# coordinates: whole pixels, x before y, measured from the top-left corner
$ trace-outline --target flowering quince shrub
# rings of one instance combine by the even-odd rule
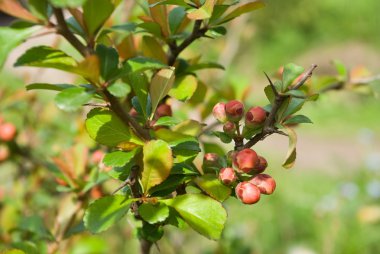
[[[74,148],[53,159],[57,183],[62,189],[75,193],[79,207],[85,209],[83,220],[85,229],[93,233],[99,233],[108,229],[130,212],[141,222],[138,231],[142,253],[149,253],[151,246],[163,236],[165,225],[181,226],[187,224],[201,235],[214,240],[220,239],[228,215],[222,204],[228,198],[235,198],[248,205],[257,203],[262,195],[270,195],[275,191],[276,183],[272,177],[264,173],[268,165],[267,160],[255,152],[254,145],[273,133],[289,137],[289,148],[283,164],[283,168],[291,168],[296,158],[296,132],[291,128],[300,123],[312,123],[307,116],[298,113],[306,102],[314,100],[319,96],[303,86],[316,67],[312,66],[307,70],[294,64],[285,64],[278,80],[273,81],[267,76],[269,85],[264,88],[269,104],[248,107],[238,100],[220,101],[204,114],[211,114],[223,126],[221,131],[210,131],[204,124],[194,120],[180,121],[173,114],[175,110],[170,104],[174,101],[181,101],[194,108],[201,103],[210,87],[206,86],[197,74],[199,70],[210,68],[224,69],[220,64],[182,57],[181,53],[196,40],[216,38],[226,33],[225,24],[241,15],[263,7],[263,2],[257,1],[239,3],[220,0],[191,1],[179,0],[158,0],[141,1],[139,20],[114,24],[111,16],[121,1],[110,0],[30,1],[24,4],[14,0],[2,0],[0,4],[0,10],[21,19],[11,26],[0,30],[1,37],[8,38],[1,49],[0,64],[4,62],[7,52],[29,37],[39,35],[44,28],[61,35],[80,55],[76,59],[59,48],[42,45],[30,48],[17,59],[15,66],[20,67],[24,66],[56,69],[79,75],[80,84],[53,83],[35,83],[27,85],[27,90],[56,90],[55,103],[61,110],[72,112],[87,106],[91,107],[84,122],[89,136],[104,148],[91,154],[83,147]],[[202,155],[201,135],[215,136],[223,143],[232,143],[235,148],[226,154],[206,153],[201,167],[196,167],[195,158]],[[14,138],[17,130],[10,124],[0,120],[0,141],[5,144]],[[112,193],[105,194],[99,185],[111,178],[119,180],[121,185]],[[70,227],[66,227],[63,232],[49,239],[56,244],[48,250],[53,253],[59,250],[59,242],[69,236]],[[79,172],[65,165],[69,157],[82,162]],[[8,156],[6,146],[0,145],[0,160]],[[87,192],[96,200],[89,203]]]

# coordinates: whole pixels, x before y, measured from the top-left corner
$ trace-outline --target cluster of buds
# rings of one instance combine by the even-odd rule
[[[249,108],[245,113],[244,108],[244,104],[237,100],[233,100],[226,103],[221,102],[216,104],[213,109],[213,115],[219,122],[223,123],[223,130],[228,136],[234,137],[240,133],[238,129],[239,127],[239,123],[244,117],[245,127],[244,129],[250,129],[258,127],[262,125],[265,121],[267,116],[267,112],[261,107],[257,106]]]
[[[260,195],[263,194],[269,195],[273,193],[276,187],[276,182],[272,177],[266,174],[262,174],[267,167],[267,162],[265,158],[258,155],[253,149],[244,149],[240,151],[232,153],[232,167],[221,168],[219,174],[219,178],[222,183],[228,186],[235,186],[235,193],[237,198],[241,200],[245,204],[254,204],[260,200]],[[242,178],[246,179],[248,176],[249,180],[239,180]]]
[[[223,184],[235,189],[235,196],[245,204],[252,204],[257,203],[260,199],[261,194],[269,195],[273,193],[276,187],[276,183],[274,179],[267,174],[263,174],[267,167],[267,162],[265,158],[259,155],[253,150],[248,148],[237,151],[231,151],[228,156],[231,162],[229,167],[219,167],[219,179]],[[236,140],[241,140],[244,136],[244,131],[251,129],[255,129],[263,126],[264,122],[266,121],[267,113],[263,108],[258,106],[252,107],[245,111],[243,103],[237,100],[233,100],[226,103],[217,103],[213,109],[213,115],[217,120],[223,124],[223,132]],[[218,159],[206,153],[204,163],[212,163]],[[239,122],[244,119],[244,127],[241,133]],[[210,160],[211,156],[213,161]]]

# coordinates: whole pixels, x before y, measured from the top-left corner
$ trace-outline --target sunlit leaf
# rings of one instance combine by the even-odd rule
[[[264,2],[260,1],[255,1],[253,2],[245,3],[239,6],[234,9],[219,20],[218,20],[217,24],[222,24],[231,20],[239,16],[248,12],[254,11],[254,10],[262,8],[265,6]]]
[[[284,92],[286,92],[288,88],[298,76],[299,76],[304,72],[304,68],[300,66],[296,65],[292,63],[290,63],[284,66],[284,67],[282,79],[283,83],[282,90]]]
[[[152,112],[156,112],[155,111],[160,101],[167,95],[169,91],[172,87],[174,80],[174,67],[169,68],[171,69],[162,69],[157,72],[153,77],[150,86],[149,93],[151,98],[152,106]]]
[[[170,96],[175,98],[181,101],[185,101],[191,98],[196,90],[197,88],[197,78],[192,75],[187,75],[185,76],[180,78],[176,80],[173,86],[170,90],[169,93]]]
[[[293,124],[306,123],[313,123],[307,116],[301,115],[296,115],[291,117],[285,121],[284,122],[285,125]]]
[[[140,150],[141,149],[135,149],[133,150],[128,152],[120,151],[116,151],[109,153],[106,154],[103,159],[103,163],[107,166],[118,167],[122,167],[129,163]]]
[[[31,14],[28,10],[24,8],[20,2],[16,0],[1,0],[0,3],[0,11],[4,12],[12,16],[25,20],[35,23],[39,22],[38,21],[38,18],[37,18]]]
[[[55,102],[58,107],[59,108],[65,111],[74,111],[80,108],[86,103],[90,101],[93,95],[93,92],[89,92],[85,90],[87,89],[83,87],[73,87],[64,90],[57,94],[55,98]]]
[[[139,210],[139,215],[146,221],[151,224],[153,224],[165,221],[166,219],[169,215],[169,207],[162,203],[152,204],[148,203],[144,203],[139,207],[138,212]]]
[[[213,174],[207,174],[198,177],[194,179],[194,182],[206,193],[213,198],[221,202],[222,202],[227,199],[230,195],[232,190],[231,189],[231,188],[225,185]]]
[[[216,2],[216,0],[205,0],[204,4],[198,9],[195,9],[195,10],[188,13],[187,17],[192,20],[200,20],[209,19],[212,15],[213,9]]]
[[[115,7],[112,0],[88,0],[83,6],[83,17],[89,34],[92,35],[96,33],[97,31],[102,25],[110,16],[114,10]]]

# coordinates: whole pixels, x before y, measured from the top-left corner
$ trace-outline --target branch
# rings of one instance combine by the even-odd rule
[[[58,25],[57,26],[57,32],[60,34],[75,48],[84,56],[87,56],[93,53],[92,49],[87,47],[83,44],[80,41],[69,29],[66,22],[61,8],[53,8],[54,14],[57,20]]]
[[[117,98],[112,95],[107,89],[103,89],[103,93],[108,100],[110,104],[110,107],[123,122],[127,125],[131,127],[132,127],[135,132],[142,140],[146,141],[151,139],[150,135],[148,130],[143,128],[138,122],[127,113],[121,105]]]
[[[264,73],[268,80],[274,93],[275,97],[272,108],[264,123],[264,127],[260,133],[252,137],[242,148],[249,148],[253,146],[260,141],[264,139],[268,136],[274,133],[278,133],[282,135],[286,134],[282,132],[275,127],[276,121],[276,115],[283,102],[290,96],[288,95],[279,94],[269,77]],[[311,77],[314,70],[317,66],[316,64],[313,64],[303,75],[302,79],[295,84],[290,90],[294,90],[298,89],[305,83],[307,79]]]
[[[187,37],[178,47],[175,42],[173,43],[168,43],[169,45],[168,60],[168,65],[173,66],[177,58],[181,52],[185,49],[193,42],[197,39],[203,36],[204,36],[208,29],[207,27],[201,28],[202,22],[202,20],[196,20],[194,24],[193,30],[189,37]]]

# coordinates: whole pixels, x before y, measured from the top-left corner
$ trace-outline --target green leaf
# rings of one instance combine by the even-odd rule
[[[130,205],[132,201],[125,196],[119,195],[115,195],[113,196],[109,196],[103,197],[91,203],[85,213],[84,218],[84,223],[86,228],[93,233],[98,233],[107,230],[111,226],[117,222],[126,214],[129,209]]]
[[[131,91],[131,87],[127,84],[123,82],[116,82],[107,87],[107,89],[110,93],[116,97],[122,98],[128,95]]]
[[[180,215],[194,230],[210,239],[216,240],[220,239],[227,217],[227,214],[221,203],[205,195],[201,194],[187,194],[178,196],[173,199],[160,201],[174,208]]]
[[[213,174],[208,174],[200,176],[194,179],[194,182],[206,193],[213,198],[221,202],[222,202],[228,198],[231,194],[231,188],[225,185]]]
[[[340,79],[341,80],[345,81],[347,80],[349,75],[348,72],[348,71],[346,67],[342,62],[338,60],[335,60],[332,62],[336,69],[339,75]]]
[[[219,138],[223,143],[231,143],[232,139],[230,136],[223,132],[217,131],[213,131],[212,134]]]
[[[140,106],[143,114],[146,120],[148,117],[148,112],[147,108],[148,102],[148,88],[149,84],[146,76],[142,73],[131,73],[128,77],[128,81],[137,97]]]
[[[159,118],[154,125],[155,126],[172,126],[176,125],[181,122],[177,119],[173,117],[169,116],[166,116]]]
[[[54,6],[59,7],[72,7],[70,8],[82,6],[85,2],[90,1],[94,1],[92,0],[50,0],[50,1]]]
[[[41,20],[48,20],[48,1],[46,0],[29,0],[28,3],[29,9],[34,16]]]
[[[77,86],[69,84],[57,84],[39,83],[34,83],[26,86],[26,90],[45,90],[60,91],[64,90],[68,88],[72,88]]]
[[[85,125],[90,137],[99,143],[107,146],[114,147],[120,145],[124,143],[129,142],[136,144],[144,144],[140,140],[131,133],[130,128],[123,123],[113,112],[107,109],[103,108],[94,108],[88,113]]]
[[[58,107],[62,110],[67,111],[74,111],[80,108],[86,103],[90,101],[93,95],[93,94],[86,91],[86,88],[82,87],[73,87],[64,90],[57,94],[55,98],[55,102]]]
[[[192,72],[203,69],[218,69],[225,70],[224,66],[220,64],[211,62],[207,62],[209,63],[202,63],[194,64],[189,66],[186,71],[188,72]]]
[[[283,83],[282,92],[286,92],[288,88],[293,82],[296,78],[304,72],[304,68],[300,66],[296,65],[292,63],[290,63],[284,66],[284,68],[282,78]]]
[[[233,10],[227,14],[217,22],[218,25],[222,24],[231,20],[243,14],[265,7],[265,6],[264,2],[260,1],[253,1],[255,2],[251,2],[243,4],[237,7]]]
[[[171,10],[168,16],[170,30],[172,34],[175,34],[179,28],[181,24],[186,16],[186,9],[183,7],[179,6]]]
[[[65,71],[72,72],[76,73],[77,62],[73,58],[69,56],[65,53],[63,51],[46,46],[38,46],[32,48],[28,50],[16,61],[15,66],[27,66],[40,67],[53,68]]]
[[[187,17],[192,20],[200,20],[209,19],[212,15],[213,10],[216,0],[205,0],[204,4],[198,9],[196,9],[188,13]]]
[[[194,136],[194,137],[199,135],[201,133],[202,129],[205,125],[197,121],[190,119],[185,121],[184,121],[174,127],[173,130],[180,133],[187,135]]]
[[[83,17],[89,34],[91,35],[95,34],[98,30],[103,24],[110,16],[114,10],[115,7],[112,0],[88,0],[83,6]]]
[[[289,169],[294,165],[296,157],[296,148],[297,138],[296,134],[294,130],[285,126],[285,129],[284,129],[288,135],[289,141],[289,145],[287,154],[285,160],[282,165],[284,168]]]
[[[163,228],[162,226],[158,224],[152,225],[148,223],[143,223],[142,227],[138,228],[137,230],[137,234],[139,239],[145,239],[148,241],[153,243],[156,242],[161,239],[164,233]]]
[[[144,165],[142,173],[141,183],[145,194],[148,193],[149,189],[153,186],[157,185],[164,181],[169,175],[173,164],[172,152],[169,146],[165,141],[161,140],[154,140],[145,144],[143,148],[143,163]]]
[[[163,49],[161,44],[152,36],[143,36],[141,43],[141,47],[143,55],[147,57],[151,57],[151,58],[159,60],[159,61],[164,63],[167,62],[167,57],[165,52]]]
[[[181,184],[182,184],[191,179],[191,176],[183,175],[177,174],[179,175],[173,175],[171,174],[167,179],[160,184],[155,186],[150,189],[149,193],[153,196],[166,196],[170,194],[174,191],[175,191],[177,187]]]
[[[164,68],[168,66],[164,64],[157,60],[152,58],[142,57],[136,57],[127,60],[123,67],[123,71],[125,75],[126,74],[133,72],[140,72],[148,70]]]
[[[168,219],[169,213],[169,207],[162,203],[152,204],[148,203],[144,203],[139,207],[138,212],[139,210],[139,215],[147,222],[151,224],[153,224],[165,221],[167,217]]]
[[[307,116],[301,115],[296,115],[294,116],[293,116],[284,122],[285,125],[291,124],[308,123],[313,123]]]
[[[227,31],[227,29],[226,28],[222,26],[217,26],[219,27],[214,27],[209,29],[206,34],[206,36],[210,36],[211,37],[216,38],[226,35]],[[223,68],[224,70],[224,67]]]
[[[100,62],[100,73],[104,80],[108,81],[117,70],[118,69],[119,57],[118,53],[115,48],[104,46],[106,45],[98,44],[97,48],[96,49],[96,54],[98,55]]]
[[[131,161],[140,150],[141,149],[135,149],[133,150],[128,152],[120,151],[116,151],[109,153],[106,154],[103,159],[103,163],[107,166],[118,167],[122,167],[124,166]]]
[[[153,115],[160,101],[167,95],[173,84],[174,80],[174,67],[169,68],[171,69],[162,69],[157,72],[153,77],[151,82],[150,87],[149,93],[151,98],[152,104],[152,111]]]
[[[20,28],[0,27],[0,46],[1,44],[0,51],[0,69],[2,68],[10,52],[17,46],[22,43],[24,39],[25,39],[38,29],[36,27],[24,28]]]
[[[290,100],[289,105],[287,107],[286,111],[284,112],[283,117],[286,117],[293,114],[297,112],[301,109],[305,102],[305,99],[297,98],[292,97]]]
[[[175,98],[181,101],[185,101],[191,98],[196,90],[197,88],[197,78],[192,75],[188,75],[176,80],[173,87],[170,89],[169,94],[170,96]]]

